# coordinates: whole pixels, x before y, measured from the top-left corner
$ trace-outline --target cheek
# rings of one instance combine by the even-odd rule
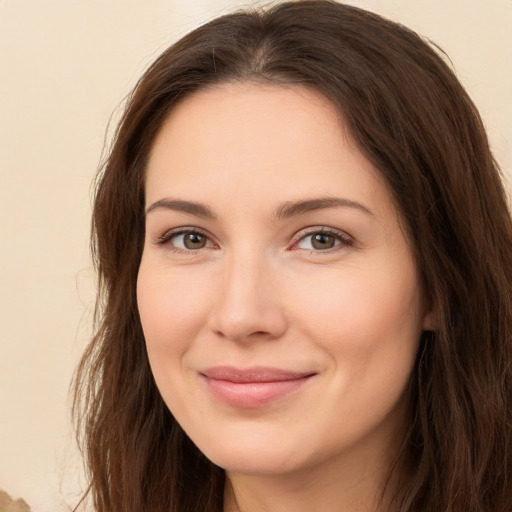
[[[317,278],[300,288],[309,290],[307,295],[298,288],[294,290],[294,297],[301,296],[302,300],[296,301],[301,311],[296,311],[295,316],[304,319],[302,326],[307,332],[307,336],[318,341],[330,354],[336,365],[346,366],[351,375],[356,368],[360,371],[366,371],[370,368],[380,373],[380,368],[384,368],[385,364],[408,367],[415,356],[421,332],[421,293],[413,263],[407,263],[400,267],[400,272],[394,270],[396,266],[385,260],[362,268],[352,267],[326,276],[320,280]]]
[[[205,295],[205,287],[191,279],[187,272],[176,273],[167,268],[161,269],[157,266],[144,265],[144,260],[139,272],[137,284],[137,297],[139,313],[144,334],[149,361],[155,381],[163,399],[171,411],[178,417],[184,417],[191,403],[196,403],[195,397],[191,396],[189,383],[190,375],[186,370],[186,357],[198,332],[205,324],[204,312],[208,310],[208,299]]]
[[[162,272],[141,265],[137,283],[137,296],[139,312],[149,355],[152,365],[162,356],[171,360],[179,358],[189,347],[190,342],[205,323],[204,311],[208,309],[209,300],[205,293],[205,288],[185,273],[174,273],[165,268]]]

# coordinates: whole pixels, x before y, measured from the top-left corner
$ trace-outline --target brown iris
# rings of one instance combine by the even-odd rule
[[[199,233],[195,232],[189,232],[184,234],[183,239],[184,246],[188,249],[200,249],[205,247],[207,242],[207,237]]]
[[[335,246],[336,239],[333,235],[322,233],[318,233],[313,235],[311,241],[312,246],[316,249],[320,250],[324,250],[329,249]]]

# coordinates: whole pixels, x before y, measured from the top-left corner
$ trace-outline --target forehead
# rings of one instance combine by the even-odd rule
[[[296,85],[292,86],[254,83],[250,82],[220,84],[203,89],[188,96],[174,107],[156,137],[152,154],[160,148],[169,147],[166,141],[179,139],[181,143],[189,142],[196,150],[199,146],[204,152],[219,147],[244,144],[245,150],[251,147],[261,150],[258,144],[281,144],[281,151],[286,151],[286,142],[292,143],[302,139],[309,138],[314,146],[318,144],[318,140],[322,134],[338,137],[348,136],[340,114],[334,104],[322,94],[311,88]],[[184,152],[193,148],[181,145]],[[318,127],[324,128],[319,132]]]
[[[178,104],[165,121],[156,138],[151,152],[146,175],[146,203],[165,197],[177,196],[207,203],[239,200],[247,204],[260,205],[262,200],[277,202],[299,200],[312,195],[316,197],[338,195],[350,200],[373,201],[370,196],[378,195],[388,201],[389,195],[380,174],[358,148],[344,124],[343,117],[332,102],[316,90],[300,86],[265,85],[250,83],[227,83],[196,92]]]

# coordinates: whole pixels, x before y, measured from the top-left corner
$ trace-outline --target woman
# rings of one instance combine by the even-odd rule
[[[90,489],[96,511],[281,511],[292,510],[504,512],[512,509],[511,387],[512,383],[512,226],[502,186],[477,110],[445,62],[413,32],[363,10],[323,0],[284,3],[265,11],[243,12],[221,17],[189,34],[162,54],[141,79],[129,101],[98,184],[94,209],[93,244],[100,283],[97,330],[76,377],[76,410],[90,473]]]

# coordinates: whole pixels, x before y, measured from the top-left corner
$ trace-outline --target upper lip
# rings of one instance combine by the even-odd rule
[[[218,366],[201,370],[199,373],[209,379],[229,381],[234,383],[271,382],[275,382],[302,379],[313,375],[317,372],[309,371],[298,371],[269,367],[260,366],[245,368],[239,368],[228,366]]]

